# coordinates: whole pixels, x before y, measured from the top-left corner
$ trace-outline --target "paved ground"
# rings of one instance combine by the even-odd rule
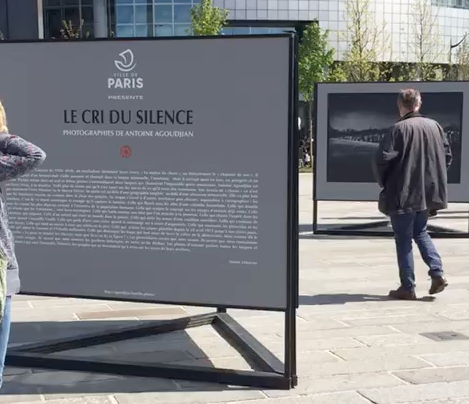
[[[301,307],[298,313],[299,387],[291,391],[262,391],[233,387],[173,381],[9,368],[1,403],[100,404],[189,404],[195,403],[284,404],[467,404],[469,400],[469,336],[469,262],[468,240],[437,240],[451,284],[449,289],[434,301],[425,297],[429,284],[424,267],[419,263],[418,271],[420,302],[391,302],[385,297],[389,289],[397,284],[393,242],[386,239],[348,239],[316,237],[310,235],[312,202],[309,175],[301,175],[300,223],[301,227],[300,256],[301,273],[300,290]],[[200,309],[137,304],[27,297],[18,297],[14,304],[13,344],[81,333],[109,326],[136,323],[150,319],[171,318],[201,312]],[[162,337],[114,344],[71,352],[69,355],[153,360],[213,365],[247,369],[248,365],[208,327]],[[233,315],[271,350],[280,354],[282,343],[281,317],[277,314],[233,311]],[[355,222],[364,217],[379,219],[374,204],[320,203],[321,223]],[[456,228],[466,228],[468,206],[455,206],[439,221]],[[436,341],[421,334],[446,331],[461,338]]]

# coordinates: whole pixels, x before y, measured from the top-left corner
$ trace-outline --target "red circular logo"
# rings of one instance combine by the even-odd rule
[[[122,157],[127,158],[131,156],[132,152],[131,148],[128,146],[122,146],[120,150],[120,153]]]

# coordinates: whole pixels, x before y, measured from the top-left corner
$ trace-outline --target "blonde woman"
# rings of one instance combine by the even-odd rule
[[[3,381],[3,373],[10,331],[11,297],[19,292],[20,288],[19,271],[17,260],[15,254],[13,235],[9,227],[4,192],[0,187],[0,389]],[[17,136],[9,134],[6,117],[5,110],[0,101],[0,184],[15,179],[33,170],[45,160],[46,156],[45,152],[31,143]]]

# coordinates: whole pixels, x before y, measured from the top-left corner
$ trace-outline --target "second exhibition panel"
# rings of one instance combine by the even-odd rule
[[[469,98],[469,82],[401,82],[397,83],[322,83],[317,85],[316,100],[316,110],[315,165],[315,200],[354,201],[377,201],[380,189],[374,178],[372,167],[372,161],[381,140],[399,118],[397,103],[399,91],[406,88],[417,88],[422,94],[422,114],[439,122],[447,135],[453,154],[453,160],[448,172],[449,194],[450,202],[469,202],[469,126],[465,124],[464,117],[469,115],[469,103],[463,102]]]

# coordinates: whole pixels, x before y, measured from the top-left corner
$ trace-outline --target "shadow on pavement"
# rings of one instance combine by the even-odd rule
[[[223,385],[162,379],[61,371],[42,369],[31,369],[6,367],[4,381],[0,395],[26,395],[43,394],[52,396],[73,394],[88,395],[105,393],[114,394],[125,393],[154,392],[246,390],[248,388],[234,388]],[[203,327],[157,335],[144,338],[123,341],[55,353],[50,355],[73,357],[79,359],[91,359],[120,361],[124,362],[163,363],[198,366],[215,367],[208,355],[213,356],[218,346],[222,352],[220,356],[236,357],[223,367],[247,370],[252,369],[240,354],[230,352],[230,348],[224,341],[209,325],[205,332],[199,333],[195,331],[199,344],[195,342],[190,334],[193,330],[201,330]],[[125,327],[144,324],[149,321],[130,320],[116,321],[103,321],[38,322],[13,322],[10,347],[23,344],[71,337]],[[208,347],[209,354],[198,346]]]
[[[448,212],[448,214],[447,215],[443,215],[439,213],[435,220],[433,220],[429,223],[434,224],[440,217],[440,219],[444,218],[444,220],[459,219],[468,219],[468,215],[456,215],[452,214],[455,212]]]
[[[300,234],[299,239],[320,240],[370,240],[370,235],[368,234],[361,235],[359,236],[343,234],[344,235],[334,235],[314,234]],[[389,236],[373,236],[373,240],[382,239],[389,239],[392,235],[389,231]],[[373,231],[367,231],[370,233]]]
[[[469,214],[469,212],[467,209],[466,211],[462,210],[458,211],[454,210],[441,210],[443,211],[438,211],[438,216],[443,215],[450,215],[457,214],[466,215],[462,217],[464,218],[467,218]]]
[[[373,229],[370,230],[366,229],[364,234],[359,236],[352,236],[345,233],[341,235],[313,234],[313,229],[312,224],[299,224],[299,239],[337,240],[356,239],[362,240],[369,239],[370,235],[365,232],[372,233]],[[332,224],[321,224],[320,227],[321,230],[333,230],[345,225],[342,223],[334,223]],[[373,237],[376,238],[389,238],[389,236],[385,237]],[[389,235],[393,234],[389,228]],[[387,231],[387,228],[383,228]],[[376,228],[380,230],[381,228]]]
[[[355,220],[361,220],[365,222],[370,221],[380,221],[387,220],[386,216],[382,215],[378,216],[351,216],[329,217],[321,217],[320,220],[336,220],[340,221]],[[437,218],[441,216],[445,216],[445,219],[467,219],[469,215],[469,211],[460,211],[445,210],[437,212],[439,213],[433,218]]]
[[[343,304],[357,302],[389,301],[393,301],[395,300],[386,295],[353,294],[343,293],[339,293],[335,294],[323,294],[310,296],[302,295],[299,298],[299,305],[326,305]],[[420,298],[416,301],[429,302],[433,301],[436,299],[430,296]]]
[[[321,217],[321,220],[362,220],[364,221],[375,220],[379,221],[386,220],[386,216],[343,216],[341,217]]]

